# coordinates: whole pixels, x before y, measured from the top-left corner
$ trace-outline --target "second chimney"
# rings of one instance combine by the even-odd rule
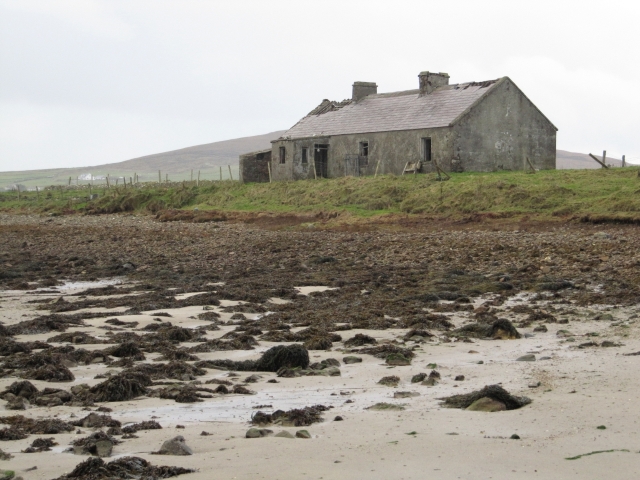
[[[356,102],[365,97],[372,94],[377,94],[377,84],[374,82],[365,82],[357,81],[353,83],[352,96],[352,100]]]
[[[436,89],[441,86],[449,85],[449,75],[446,73],[436,73],[425,71],[418,74],[419,80],[419,87],[420,95],[427,95],[432,93]]]

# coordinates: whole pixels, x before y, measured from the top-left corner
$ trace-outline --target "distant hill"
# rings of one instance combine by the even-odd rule
[[[222,179],[229,179],[229,170],[227,166],[231,166],[233,178],[238,179],[238,158],[240,154],[268,148],[272,141],[283,135],[284,130],[255,136],[245,137],[189,147],[181,149],[144,156],[120,162],[86,167],[4,172],[0,172],[0,189],[18,184],[31,188],[65,184],[71,179],[72,183],[76,183],[76,178],[90,175],[94,177],[105,177],[108,173],[112,178],[123,177],[128,178],[137,173],[141,182],[158,180],[158,170],[160,170],[164,181],[168,173],[170,181],[190,179],[192,168],[196,176],[199,169],[203,180],[219,179],[222,172]],[[104,183],[104,180],[97,180],[96,183]],[[89,183],[81,180],[80,183]]]
[[[169,174],[190,173],[190,169],[199,170],[207,170],[213,167],[236,165],[240,154],[270,148],[271,141],[280,137],[285,131],[277,131],[266,134],[223,141],[189,147],[177,150],[144,156],[108,165],[108,167],[119,170],[144,172],[161,170]]]
[[[556,153],[557,169],[597,169],[602,167],[587,154],[578,153],[561,150],[557,150]],[[622,163],[620,159],[613,159],[607,158],[606,161],[607,165],[611,165],[616,167],[620,167]],[[601,159],[601,153],[593,153],[597,158]]]
[[[141,181],[153,181],[158,179],[158,169],[162,172],[163,180],[168,173],[170,181],[189,179],[193,169],[195,176],[200,170],[202,179],[219,179],[222,166],[222,179],[229,178],[229,169],[227,165],[231,166],[233,178],[238,178],[238,158],[240,154],[269,148],[272,141],[281,136],[285,131],[275,131],[267,134],[240,138],[199,145],[171,151],[153,154],[115,163],[77,168],[67,168],[13,172],[0,172],[0,188],[20,184],[29,188],[68,183],[70,176],[73,184],[80,177],[90,174],[94,177],[103,177],[109,174],[112,178],[121,177],[129,178],[137,173]],[[601,167],[586,154],[557,150],[557,169],[596,169]],[[622,165],[620,160],[607,158],[607,163],[616,166]],[[105,183],[99,180],[95,183]]]

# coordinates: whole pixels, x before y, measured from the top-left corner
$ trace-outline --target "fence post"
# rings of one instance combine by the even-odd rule
[[[198,170],[197,183],[197,187],[199,187],[200,177],[200,170]]]
[[[622,155],[622,166],[623,168],[626,167],[626,160],[625,155]]]
[[[230,180],[233,180],[232,173],[230,165],[228,165],[228,167],[230,175]]]
[[[220,177],[219,180],[222,181],[222,169],[220,165],[219,168],[219,173]]]
[[[36,186],[37,200],[39,203],[39,191],[38,186]]]

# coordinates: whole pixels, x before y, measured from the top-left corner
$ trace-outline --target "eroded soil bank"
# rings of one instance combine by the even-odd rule
[[[0,467],[28,479],[51,479],[69,473],[83,460],[84,437],[101,430],[113,440],[109,460],[133,455],[154,464],[200,469],[182,478],[408,478],[568,478],[601,478],[614,472],[618,478],[637,478],[640,460],[634,402],[639,392],[636,369],[640,347],[640,259],[637,227],[486,222],[449,225],[403,222],[326,229],[322,219],[302,223],[273,219],[248,224],[161,222],[149,217],[121,216],[75,217],[4,216],[0,218],[0,393],[1,449],[14,457],[0,462]],[[488,385],[499,385],[518,398],[529,397],[522,408],[491,413],[445,408],[440,398],[477,391]],[[254,372],[261,354],[278,345],[303,345],[309,356],[306,366]],[[154,455],[166,440],[182,434],[193,456]],[[24,453],[36,438],[53,438],[56,445],[35,453]],[[291,435],[244,438],[250,427]],[[91,413],[112,417],[108,420],[79,421]],[[18,391],[10,386],[25,380],[33,386]]]

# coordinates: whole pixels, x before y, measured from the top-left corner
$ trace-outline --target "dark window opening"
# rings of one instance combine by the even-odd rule
[[[256,155],[256,159],[259,160],[265,159],[264,158],[264,154],[262,153],[260,153]]]
[[[284,146],[280,146],[282,147],[279,147],[279,162],[280,164],[284,164],[286,160],[286,149]]]
[[[431,138],[423,138],[422,141],[422,161],[429,162],[432,160]]]
[[[306,148],[302,148],[301,155],[301,163],[303,164],[307,164],[308,162],[308,148],[304,147]]]
[[[363,141],[359,143],[359,166],[367,166],[368,164],[369,148],[369,142],[367,141]]]

